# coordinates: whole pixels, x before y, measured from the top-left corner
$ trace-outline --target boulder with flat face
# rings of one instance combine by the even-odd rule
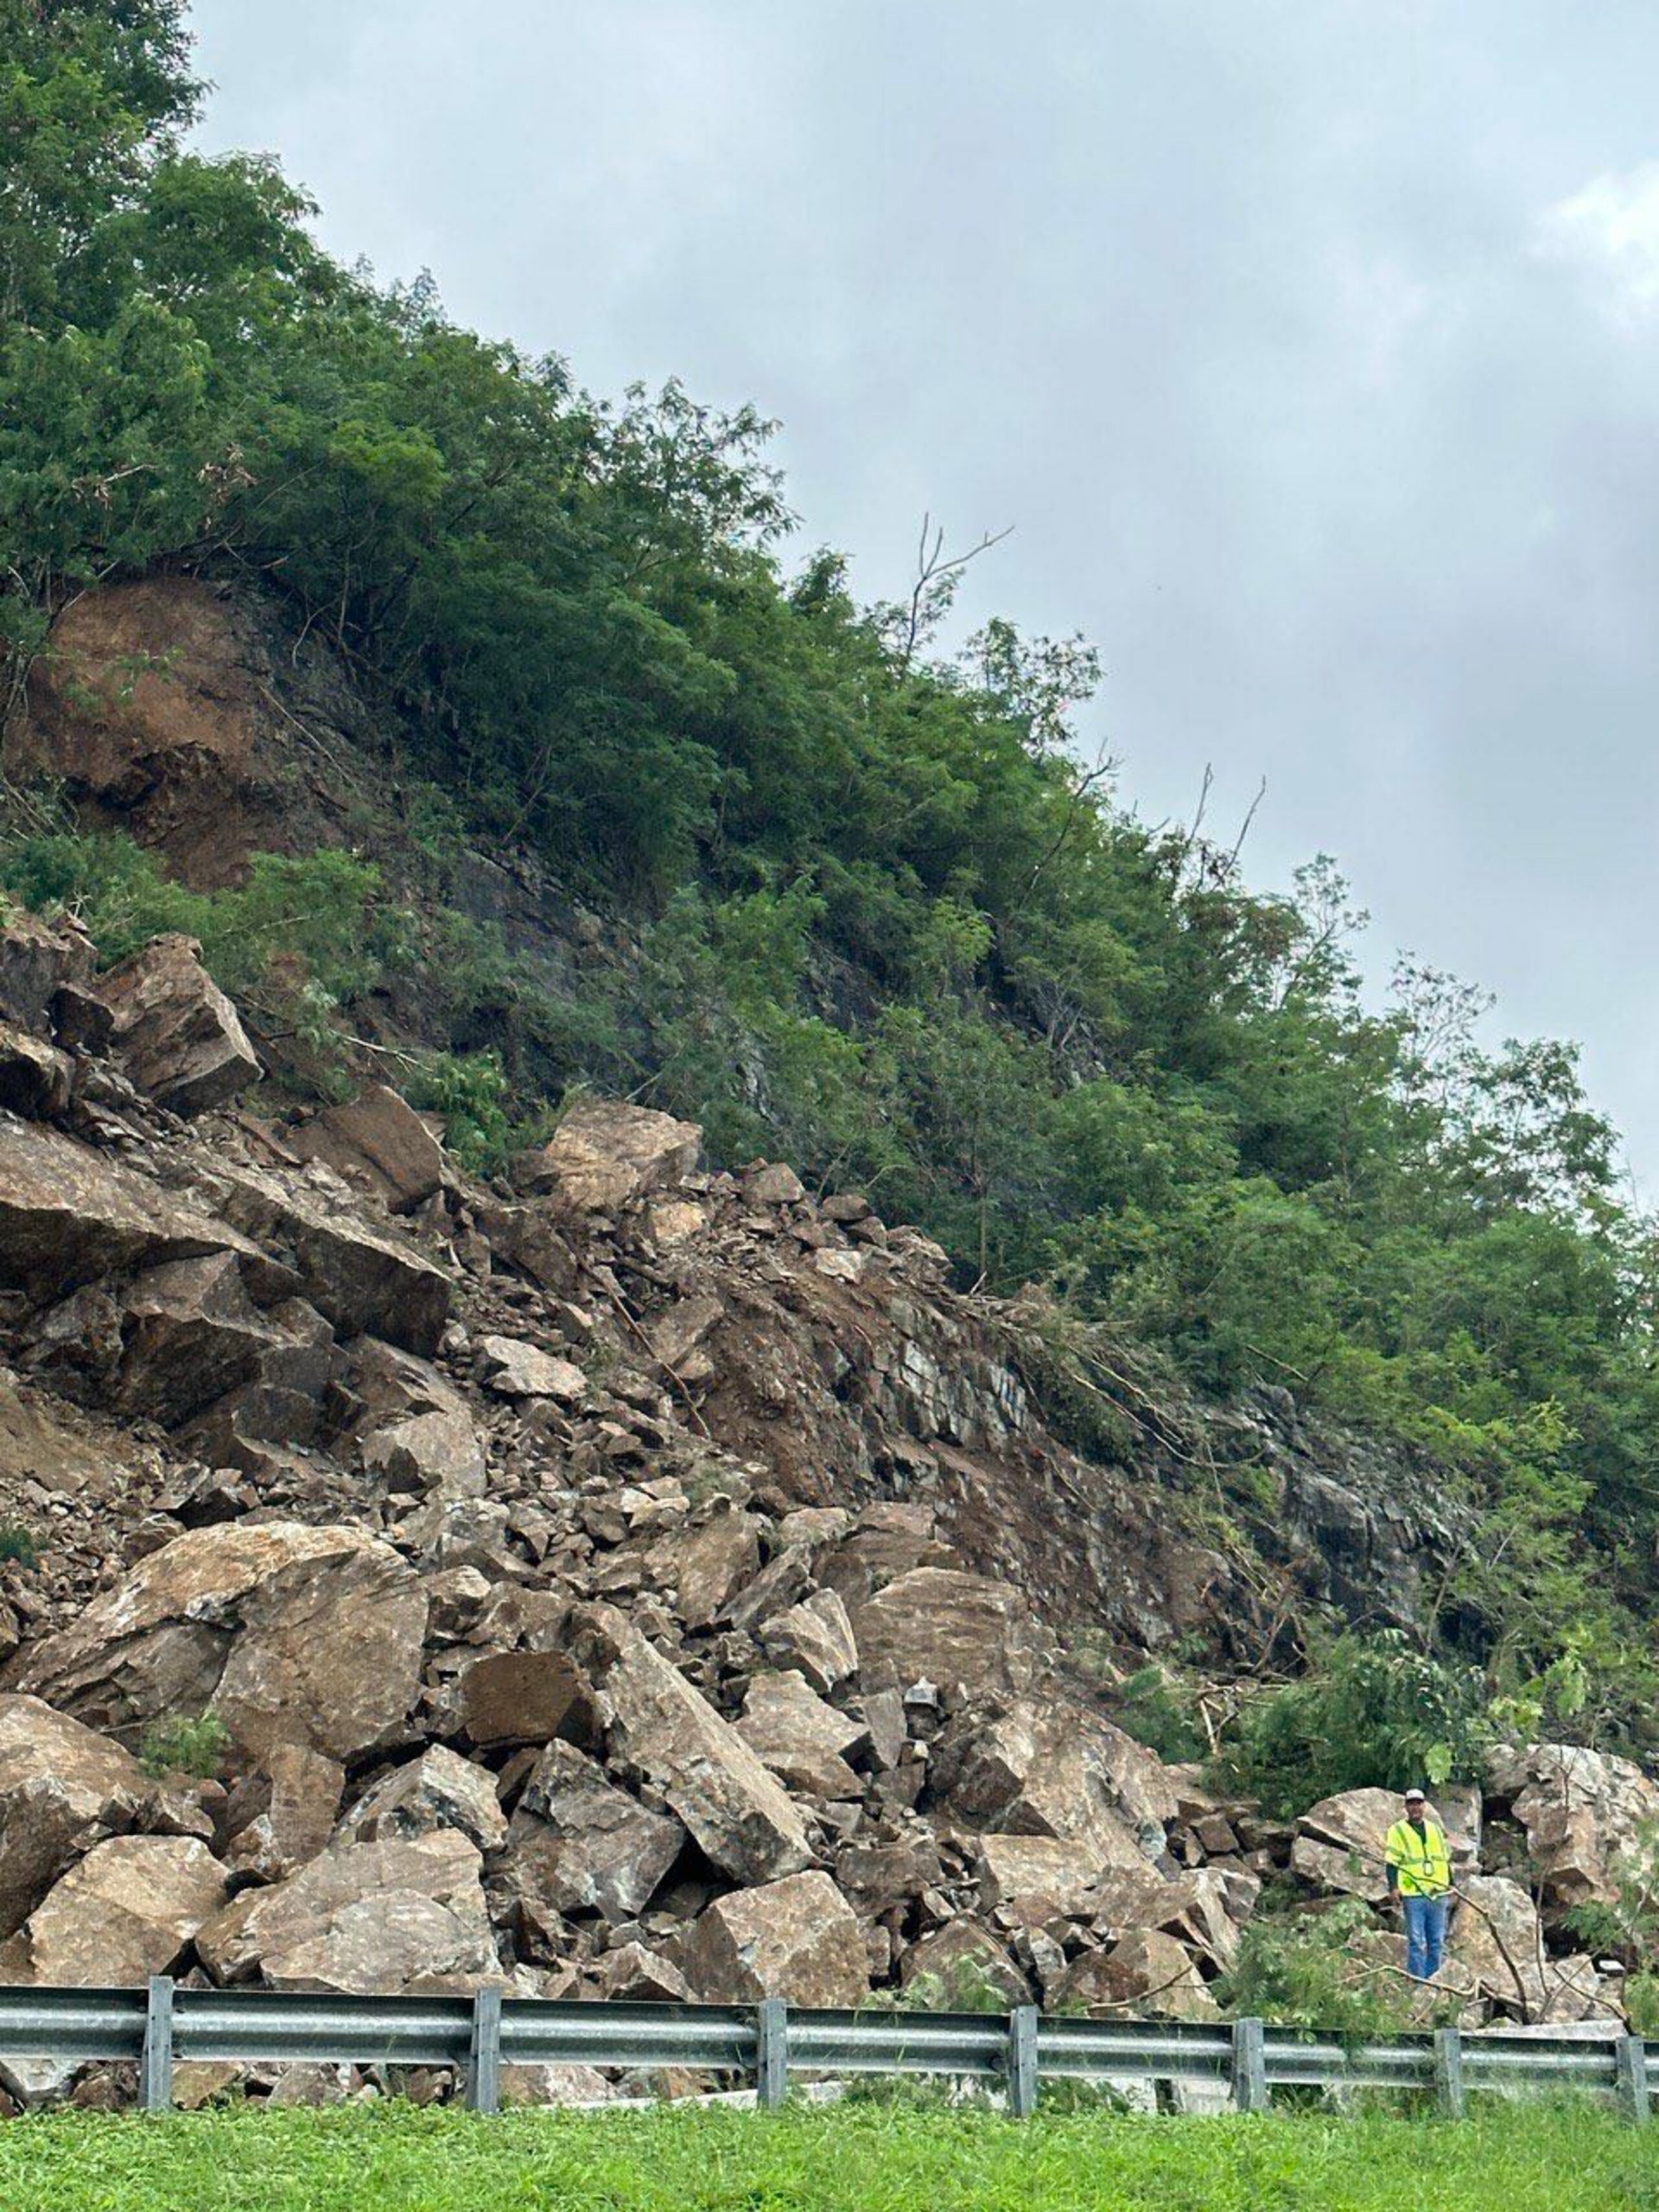
[[[580,1405],[589,1391],[588,1377],[576,1364],[524,1340],[493,1334],[481,1338],[478,1346],[488,1388],[499,1395],[516,1399],[547,1398],[564,1405]]]
[[[416,1758],[379,1779],[356,1803],[340,1826],[339,1841],[356,1843],[411,1838],[441,1829],[458,1830],[483,1850],[494,1849],[505,1840],[508,1825],[498,1802],[495,1776],[441,1745],[431,1745]]]
[[[904,1951],[899,1964],[900,1984],[915,1999],[926,1996],[933,2009],[972,2009],[989,1994],[1004,2008],[1024,2005],[1032,2001],[1030,1983],[999,1937],[979,1922],[964,1914],[948,1922]]]
[[[74,1069],[70,1056],[46,1040],[0,1018],[0,1108],[32,1119],[45,1119],[63,1112],[68,1105]]]
[[[1076,2008],[1102,2016],[1211,2020],[1218,2017],[1219,2008],[1187,1948],[1174,1936],[1154,1928],[1133,1930],[1107,1951],[1087,1953],[1074,1960],[1052,1993],[1055,2006],[1065,2010]]]
[[[750,1680],[737,1730],[769,1769],[791,1789],[832,1800],[859,1798],[863,1784],[844,1755],[867,1738],[866,1728],[819,1698],[799,1674],[760,1674]]]
[[[344,1337],[369,1334],[428,1358],[436,1352],[448,1319],[451,1278],[404,1241],[402,1231],[389,1223],[372,1230],[345,1206],[310,1190],[289,1190],[274,1176],[240,1167],[215,1175],[211,1182],[223,1218],[293,1270],[307,1296]]]
[[[906,1688],[925,1678],[951,1697],[971,1702],[1012,1697],[1030,1685],[1033,1671],[1030,1624],[1024,1602],[1014,1590],[986,1577],[941,1567],[918,1567],[889,1583],[853,1613],[853,1626],[866,1686]]]
[[[593,1742],[599,1723],[590,1686],[573,1660],[562,1651],[526,1651],[491,1654],[475,1662],[461,1677],[459,1688],[459,1713],[470,1740],[480,1748],[516,1744],[545,1744],[558,1736],[583,1745]]]
[[[173,1112],[191,1116],[222,1103],[260,1077],[261,1066],[232,1004],[204,969],[199,943],[180,933],[167,933],[158,938],[102,976],[96,988],[114,1017],[111,1050],[120,1069],[136,1087]]]
[[[678,1820],[649,1809],[608,1780],[601,1766],[568,1743],[549,1743],[528,1778],[511,1822],[507,1863],[511,1887],[544,1923],[550,1916],[593,1912],[613,1923],[632,1919],[643,1911],[680,1853],[686,1834]]]
[[[956,1721],[935,1746],[929,1784],[970,1826],[1073,1839],[1096,1865],[1137,1866],[1163,1849],[1165,1823],[1175,1817],[1176,1802],[1157,1758],[1101,1717],[1066,1704],[1031,1698],[988,1720],[969,1710]]]
[[[27,911],[9,909],[0,920],[0,1019],[40,1038],[51,1036],[58,994],[68,988],[82,988],[91,981],[96,964],[95,947],[81,925],[68,920],[48,921]]]
[[[351,1102],[326,1109],[289,1134],[289,1147],[303,1158],[321,1159],[350,1182],[378,1195],[393,1213],[410,1212],[441,1188],[444,1165],[443,1149],[423,1119],[398,1092],[381,1084],[370,1084]]]
[[[45,1986],[132,1986],[174,1968],[202,1925],[224,1906],[228,1894],[226,1870],[201,1839],[185,1837],[125,1835],[100,1843],[63,1876],[0,1950],[0,1981]]]
[[[1389,1828],[1403,1815],[1399,1794],[1376,1787],[1340,1792],[1314,1805],[1299,1819],[1291,1858],[1292,1869],[1316,1887],[1346,1893],[1374,1904],[1388,1894],[1384,1849]]]
[[[216,1981],[235,1984],[262,1978],[273,1987],[351,1993],[459,1993],[501,1980],[480,1881],[482,1861],[471,1839],[453,1830],[439,1830],[410,1838],[338,1844],[274,1887],[246,1891],[199,1930],[197,1952]]]
[[[36,1908],[58,1878],[90,1850],[111,1838],[138,1830],[207,1837],[212,1825],[196,1806],[175,1796],[144,1773],[136,1759],[119,1746],[32,1696],[0,1695],[0,1938],[11,1935]]]
[[[237,1817],[228,1824],[233,1830],[226,1854],[228,1863],[238,1873],[267,1883],[286,1879],[326,1846],[332,1832],[344,1785],[344,1770],[341,1764],[303,1745],[284,1743],[273,1746],[263,1757],[260,1770],[242,1785],[261,1808],[250,1818]]]
[[[759,1632],[763,1648],[774,1667],[799,1673],[813,1690],[826,1695],[859,1673],[859,1653],[849,1616],[840,1595],[834,1589],[822,1589],[764,1621]]]
[[[579,1101],[564,1117],[550,1142],[515,1164],[515,1178],[525,1190],[550,1197],[573,1212],[611,1213],[653,1192],[675,1188],[696,1170],[702,1146],[702,1129],[663,1113],[615,1102],[590,1099]]]
[[[258,1381],[272,1389],[315,1399],[327,1386],[334,1363],[331,1328],[318,1312],[296,1298],[260,1312],[248,1295],[240,1256],[225,1252],[168,1261],[146,1271],[121,1290],[118,1300],[125,1348],[113,1396],[121,1409],[177,1426],[242,1386]]]
[[[1514,1816],[1525,1827],[1529,1856],[1540,1879],[1543,1904],[1553,1925],[1574,1906],[1589,1902],[1616,1903],[1622,1865],[1644,1856],[1645,1837],[1659,1820],[1659,1786],[1628,1759],[1575,1745],[1535,1745],[1513,1758],[1513,1771],[1492,1777],[1512,1798]]]
[[[373,1339],[362,1338],[353,1346],[349,1384],[366,1408],[355,1427],[362,1465],[398,1491],[456,1499],[481,1496],[487,1486],[487,1455],[478,1429],[465,1399],[430,1362]]]
[[[596,1606],[580,1609],[571,1619],[571,1652],[609,1704],[611,1759],[653,1784],[714,1864],[739,1881],[765,1882],[805,1867],[814,1856],[800,1813],[749,1746],[683,1676],[613,1608]]]
[[[817,1870],[801,1872],[765,1885],[734,1892],[709,1905],[695,1924],[686,1947],[688,1977],[706,2001],[741,2004],[774,1996],[804,2007],[847,2007],[860,2003],[868,1992],[868,1962],[860,1924],[828,1875]]]
[[[1470,1875],[1460,1881],[1450,1946],[1453,1958],[1473,1975],[1480,1995],[1522,2018],[1538,2018],[1544,1999],[1546,1961],[1542,1929],[1537,1907],[1527,1890],[1510,1877]]]
[[[0,1115],[0,1287],[18,1287],[52,1300],[100,1276],[216,1252],[236,1251],[255,1261],[258,1248],[226,1222],[177,1201],[121,1163],[60,1132]]]
[[[235,1522],[188,1532],[142,1560],[121,1583],[96,1599],[71,1626],[23,1653],[15,1684],[99,1725],[129,1728],[166,1716],[216,1711],[243,1751],[257,1756],[279,1742],[300,1742],[343,1761],[356,1757],[397,1732],[417,1694],[427,1606],[419,1578],[392,1547],[357,1528]]]
[[[675,1540],[678,1556],[677,1610],[688,1628],[699,1629],[711,1626],[733,1595],[752,1580],[760,1568],[759,1519],[722,1498],[702,1524]]]

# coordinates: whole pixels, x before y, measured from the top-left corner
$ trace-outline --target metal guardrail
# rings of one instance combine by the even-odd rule
[[[360,1996],[181,1988],[158,1976],[144,1990],[0,1989],[0,2056],[70,2063],[92,2060],[137,2062],[141,2106],[153,2112],[171,2107],[174,2062],[193,2060],[454,2066],[465,2074],[468,2105],[484,2113],[498,2110],[503,2063],[559,2063],[633,2069],[672,2066],[751,2075],[764,2108],[783,2102],[790,2074],[917,2073],[1000,2082],[1016,2117],[1035,2111],[1041,2081],[1150,2078],[1221,2086],[1242,2112],[1267,2110],[1274,2087],[1426,2088],[1449,2116],[1462,2117],[1470,2089],[1574,2088],[1611,2091],[1632,2124],[1648,2119],[1650,2070],[1659,2059],[1659,2045],[1625,2033],[1593,2040],[1455,2029],[1352,2042],[1241,2020],[1228,2024],[1047,2017],[1028,2006],[1003,2015],[791,2008],[775,1998],[746,2008],[507,1999],[493,1989],[466,1997]]]

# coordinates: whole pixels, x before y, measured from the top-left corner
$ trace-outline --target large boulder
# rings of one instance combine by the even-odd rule
[[[750,1680],[737,1730],[767,1766],[790,1788],[830,1800],[859,1798],[863,1790],[860,1778],[847,1762],[846,1753],[866,1739],[868,1732],[862,1722],[849,1717],[819,1698],[798,1673],[759,1674]]]
[[[0,919],[0,1020],[41,1038],[52,1034],[59,994],[69,988],[82,989],[92,981],[97,957],[92,939],[79,924],[67,919],[51,922],[25,910],[8,910]]]
[[[479,1747],[547,1743],[557,1736],[585,1745],[593,1742],[599,1724],[590,1684],[571,1658],[562,1651],[531,1651],[490,1654],[473,1662],[460,1678],[458,1692],[459,1717],[471,1741]]]
[[[1461,1881],[1450,1946],[1453,1958],[1472,1974],[1480,1995],[1524,2019],[1538,2018],[1544,2001],[1546,1963],[1542,1928],[1536,1905],[1527,1890],[1509,1876],[1473,1876]]]
[[[1086,1953],[1073,1960],[1050,1994],[1056,2009],[1081,2009],[1091,2015],[1201,2020],[1217,2019],[1220,2009],[1188,1949],[1174,1936],[1153,1927],[1133,1930],[1108,1950]]]
[[[610,1213],[652,1192],[676,1187],[696,1170],[701,1153],[702,1133],[698,1127],[654,1110],[591,1098],[574,1104],[548,1145],[525,1156],[514,1169],[520,1188],[537,1194],[547,1194],[574,1212]]]
[[[926,1999],[930,2009],[979,2009],[989,1997],[1008,2009],[1031,2002],[1030,1984],[1003,1942],[980,1922],[964,1914],[948,1921],[904,1951],[899,1961],[900,1984],[915,2002]]]
[[[325,1847],[332,1832],[344,1785],[343,1765],[305,1745],[283,1743],[270,1747],[257,1769],[239,1785],[227,1810],[228,1863],[239,1874],[266,1883],[285,1879]]]
[[[237,1252],[257,1262],[258,1248],[226,1223],[176,1201],[135,1171],[65,1133],[0,1115],[0,1287],[17,1287],[53,1297],[106,1274],[224,1251]]]
[[[334,1364],[332,1330],[320,1315],[300,1299],[290,1299],[264,1311],[258,1310],[247,1292],[241,1261],[234,1253],[223,1252],[167,1261],[149,1269],[121,1291],[118,1301],[124,1352],[112,1395],[120,1408],[178,1426],[231,1392],[258,1379],[274,1389],[314,1399],[328,1386]]]
[[[367,1408],[355,1427],[363,1468],[384,1479],[392,1490],[436,1495],[445,1499],[474,1498],[484,1493],[488,1471],[485,1449],[465,1399],[428,1361],[367,1337],[354,1346],[349,1386]]]
[[[136,1830],[209,1836],[212,1824],[196,1807],[177,1798],[146,1775],[131,1753],[32,1696],[0,1695],[0,1939],[9,1936],[27,1919],[63,1873],[98,1844]]]
[[[203,1924],[223,1907],[228,1895],[226,1870],[203,1841],[189,1837],[124,1835],[100,1843],[60,1879],[18,1931],[0,1947],[0,1982],[49,1986],[131,1986],[175,1967]]]
[[[98,1725],[127,1729],[164,1716],[215,1710],[243,1750],[256,1755],[281,1742],[298,1742],[348,1761],[394,1735],[416,1701],[428,1604],[418,1577],[392,1548],[356,1528],[236,1522],[188,1532],[142,1560],[121,1583],[94,1600],[71,1626],[25,1651],[12,1670],[16,1684]]]
[[[804,2007],[847,2007],[860,2004],[868,1993],[868,1960],[858,1921],[828,1875],[816,1869],[731,1893],[710,1905],[695,1924],[686,1947],[689,1978],[702,1996],[712,2002],[744,2003],[774,1996]]]
[[[1106,1721],[1068,1705],[1026,1698],[988,1721],[966,1712],[939,1741],[930,1766],[930,1784],[969,1826],[1075,1840],[1097,1865],[1137,1866],[1164,1847],[1165,1824],[1176,1817],[1176,1799],[1157,1757]]]
[[[853,1626],[865,1686],[907,1688],[923,1680],[968,1704],[1013,1696],[1029,1686],[1034,1672],[1030,1617],[1018,1592],[987,1577],[939,1567],[920,1567],[901,1575],[854,1610]]]
[[[1384,1844],[1389,1830],[1402,1815],[1400,1795],[1380,1788],[1364,1788],[1335,1794],[1316,1803],[1299,1820],[1291,1856],[1292,1869],[1316,1888],[1350,1894],[1372,1903],[1380,1902],[1388,1893]]]
[[[1552,1924],[1571,1907],[1590,1901],[1616,1903],[1621,1868],[1644,1855],[1645,1837],[1659,1821],[1659,1786],[1629,1759],[1576,1746],[1544,1744],[1498,1758],[1488,1780],[1492,1794],[1512,1798],[1514,1815],[1526,1831],[1529,1855]]]
[[[480,1340],[479,1351],[488,1387],[497,1395],[514,1399],[548,1398],[566,1405],[580,1405],[589,1392],[588,1378],[581,1368],[573,1362],[524,1340],[499,1334],[489,1334]]]
[[[773,1666],[798,1672],[812,1689],[826,1695],[859,1672],[859,1654],[849,1616],[839,1594],[825,1587],[765,1620],[759,1630],[763,1649]]]
[[[421,1115],[398,1092],[381,1084],[370,1084],[351,1102],[326,1109],[289,1134],[289,1147],[303,1158],[320,1159],[348,1180],[380,1197],[393,1213],[410,1212],[441,1188],[444,1167],[443,1149]]]
[[[731,1599],[759,1572],[759,1519],[722,1498],[702,1524],[678,1540],[677,1564],[677,1609],[686,1627],[701,1630],[712,1625]]]
[[[310,1299],[344,1337],[368,1334],[428,1358],[436,1352],[448,1320],[451,1278],[408,1244],[389,1224],[374,1230],[319,1194],[288,1190],[274,1176],[244,1168],[216,1174],[211,1180],[223,1218],[290,1267]]]
[[[285,1882],[246,1892],[200,1930],[196,1948],[214,1978],[230,1984],[260,1978],[276,1988],[350,1993],[459,1993],[501,1980],[480,1880],[482,1861],[471,1839],[453,1830],[439,1830],[409,1838],[340,1844],[327,1850]]]
[[[679,1855],[686,1834],[678,1820],[648,1809],[607,1779],[601,1766],[568,1743],[552,1742],[544,1751],[527,1780],[511,1822],[507,1864],[513,1887],[522,1905],[544,1924],[554,1915],[596,1913],[611,1923],[631,1920],[642,1911]]]
[[[805,1868],[814,1855],[800,1813],[750,1747],[682,1675],[613,1608],[596,1605],[573,1614],[571,1650],[610,1705],[611,1758],[654,1786],[714,1865],[740,1882],[764,1883]]]
[[[231,1002],[202,966],[200,944],[179,933],[167,933],[156,939],[100,978],[97,993],[113,1014],[112,1054],[129,1081],[166,1109],[190,1116],[223,1103],[261,1074],[260,1064]]]
[[[444,1747],[432,1744],[416,1758],[380,1778],[355,1805],[340,1827],[339,1840],[353,1843],[404,1839],[443,1829],[458,1830],[484,1851],[498,1847],[506,1838],[508,1825],[499,1802],[495,1776]]]
[[[69,1103],[74,1069],[70,1056],[48,1042],[0,1018],[0,1108],[30,1119],[45,1119],[63,1113]]]

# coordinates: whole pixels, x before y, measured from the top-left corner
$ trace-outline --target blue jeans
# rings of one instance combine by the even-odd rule
[[[1401,1899],[1407,1944],[1407,1973],[1418,1980],[1431,1979],[1438,1972],[1443,1959],[1449,1900],[1444,1894],[1437,1896],[1404,1895]]]

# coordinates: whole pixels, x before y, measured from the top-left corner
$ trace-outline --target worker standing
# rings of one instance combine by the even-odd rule
[[[1433,1979],[1443,1962],[1451,1880],[1450,1856],[1444,1831],[1430,1812],[1424,1790],[1413,1787],[1404,1794],[1404,1817],[1389,1826],[1384,1848],[1389,1890],[1401,1898],[1407,1943],[1407,1972],[1419,1982]]]

